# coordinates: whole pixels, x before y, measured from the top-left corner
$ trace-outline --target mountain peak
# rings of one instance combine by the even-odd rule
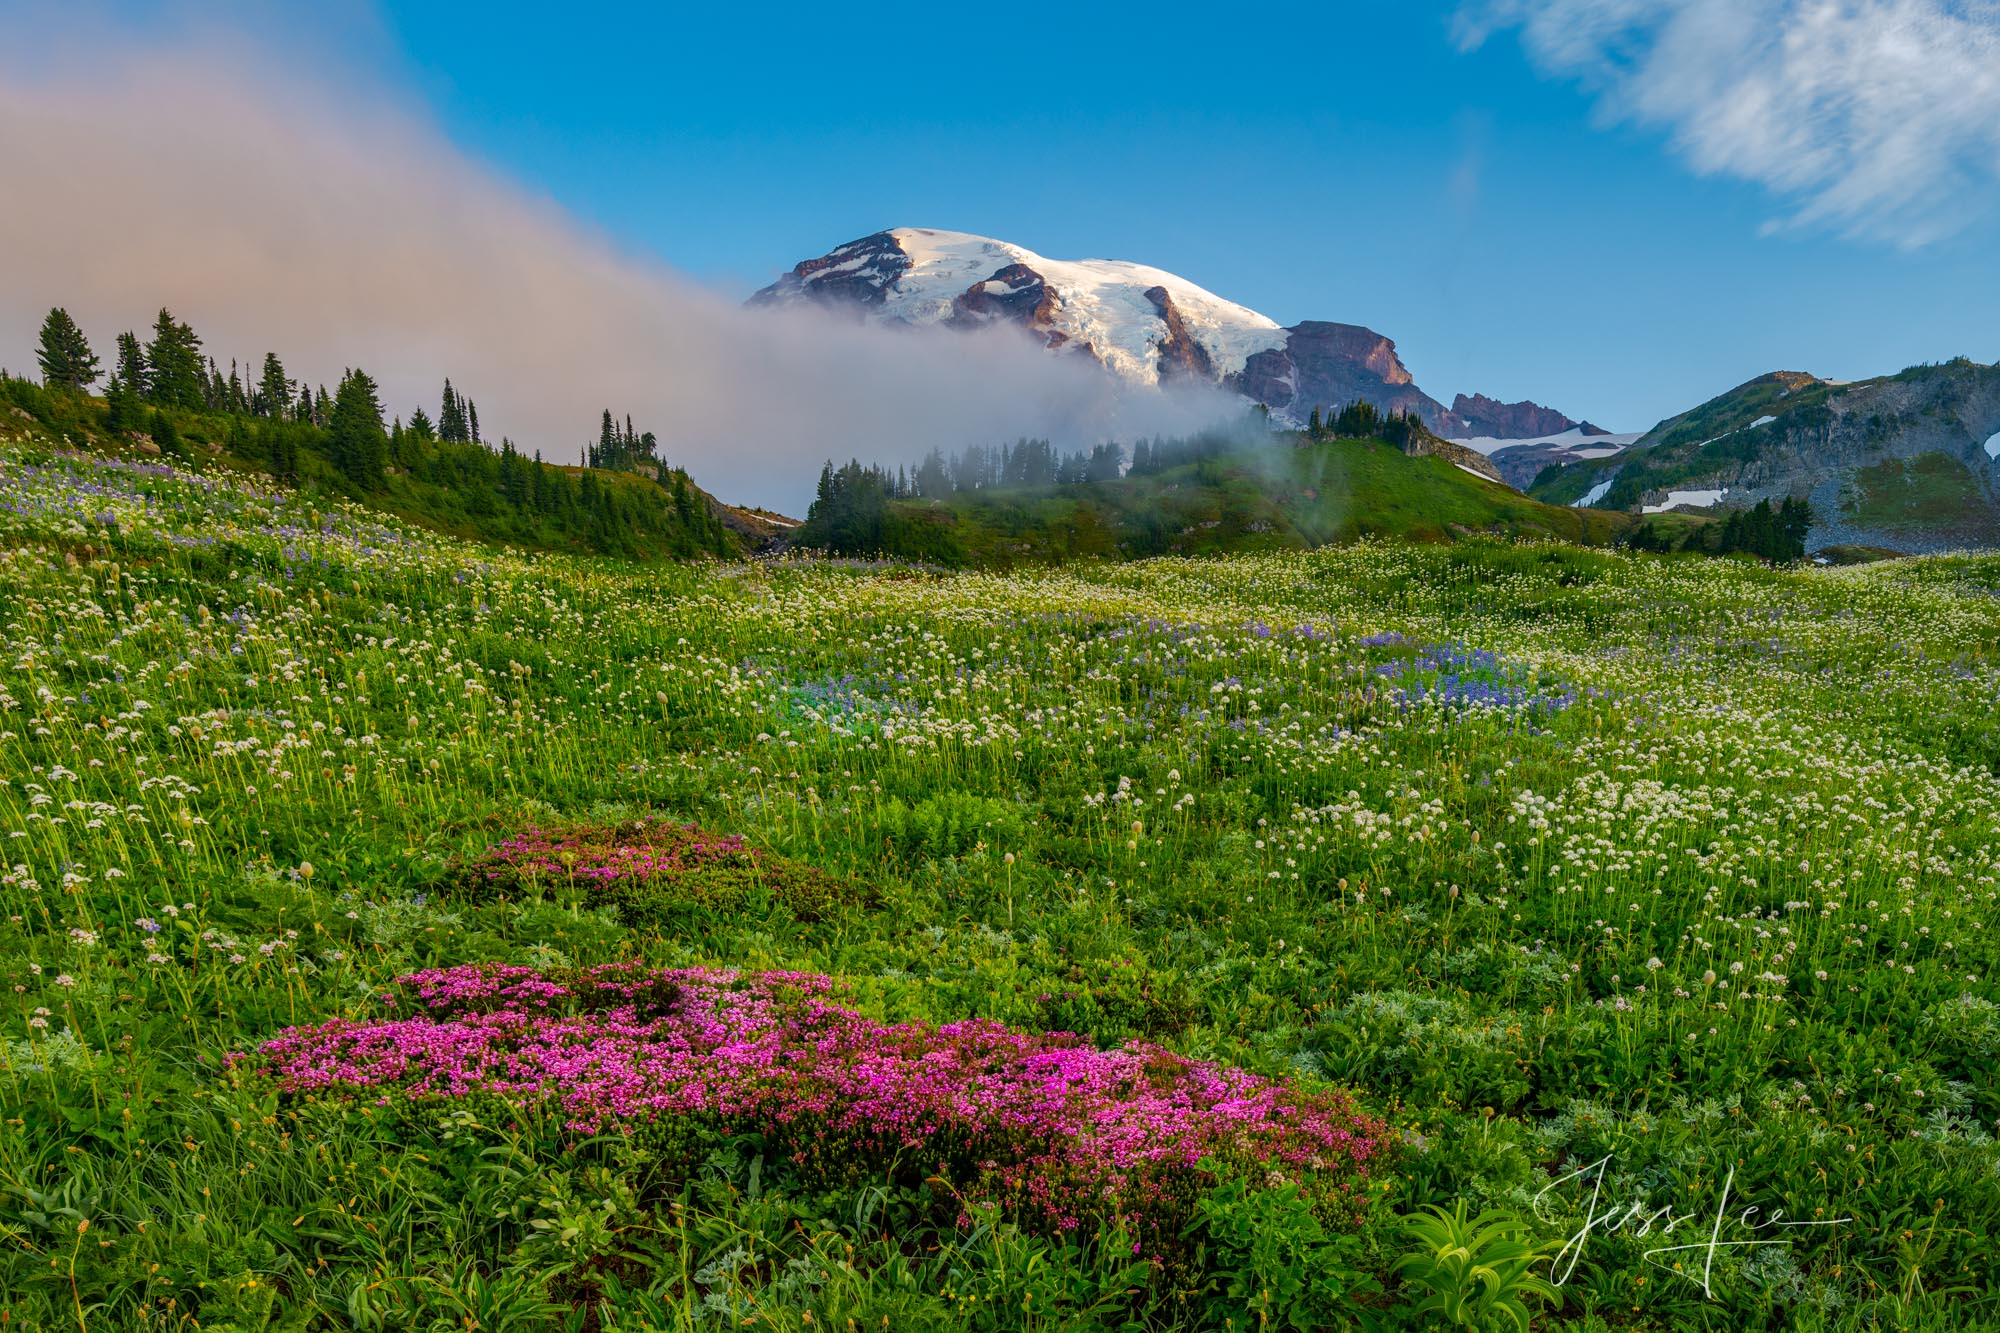
[[[844,310],[871,321],[920,328],[1015,327],[1052,349],[1082,351],[1127,383],[1153,388],[1174,380],[1212,383],[1266,406],[1278,421],[1303,425],[1314,409],[1333,412],[1359,399],[1386,412],[1413,412],[1442,437],[1546,435],[1575,426],[1567,417],[1532,403],[1505,405],[1478,395],[1458,401],[1505,410],[1474,421],[1419,389],[1391,339],[1363,326],[1311,319],[1288,327],[1166,270],[1122,259],[1055,260],[1004,240],[945,229],[897,227],[860,237],[797,265],[748,300],[755,307],[808,303]]]

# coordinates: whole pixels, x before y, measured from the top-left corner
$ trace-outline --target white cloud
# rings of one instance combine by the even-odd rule
[[[330,384],[350,365],[376,375],[390,409],[406,416],[421,402],[434,416],[444,376],[478,402],[484,431],[561,462],[575,461],[605,406],[658,433],[665,454],[725,499],[803,510],[824,458],[914,462],[925,450],[1043,435],[1067,446],[1200,428],[1241,407],[1222,392],[1133,392],[1077,357],[1055,357],[1007,329],[957,338],[922,338],[813,312],[755,313],[653,261],[620,251],[586,225],[457,150],[421,112],[361,78],[309,68],[269,44],[207,28],[169,37],[103,30],[92,43],[21,41],[0,61],[0,366],[31,367],[35,331],[50,305],[65,305],[105,356],[120,329],[145,329],[163,304],[191,323],[223,365],[276,349],[294,374]]]
[[[1547,72],[1573,78],[1597,94],[1606,117],[1663,130],[1697,172],[1733,176],[1762,184],[1784,198],[1792,211],[1777,226],[1826,226],[1853,237],[1916,248],[1950,235],[1992,206],[2000,176],[2000,0],[1468,0],[1457,16],[1459,39],[1470,49],[1498,31],[1517,29],[1530,56]]]

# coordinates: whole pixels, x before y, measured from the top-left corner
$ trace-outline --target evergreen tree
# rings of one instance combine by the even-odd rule
[[[332,461],[349,480],[366,491],[381,486],[388,445],[377,388],[372,378],[357,369],[348,372],[343,378],[333,406],[327,432],[327,450]]]
[[[133,332],[128,331],[117,335],[117,377],[123,381],[127,390],[135,396],[142,399],[147,396],[149,385],[149,371],[141,345]]]
[[[146,357],[149,374],[149,397],[156,405],[196,410],[203,408],[207,396],[199,338],[187,324],[176,321],[168,309],[162,306],[156,319],[153,339],[147,346]]]
[[[99,361],[80,328],[62,307],[51,308],[42,326],[38,358],[45,382],[49,387],[74,392],[82,392],[99,377]]]
[[[299,401],[294,411],[294,419],[301,422],[313,422],[316,413],[312,395],[312,390],[310,384],[301,384]]]
[[[439,439],[446,443],[461,443],[469,441],[469,430],[462,401],[447,378],[444,385],[438,428]]]
[[[106,391],[107,412],[105,426],[110,433],[119,434],[138,431],[143,423],[140,400],[121,376],[114,374],[108,383]]]
[[[422,440],[429,441],[436,437],[435,427],[423,408],[419,406],[413,413],[409,423],[409,433]]]
[[[467,420],[467,433],[469,441],[473,443],[481,443],[482,441],[476,404],[468,398],[464,401]]]
[[[151,414],[147,433],[165,456],[180,457],[184,452],[184,443],[170,418],[156,407]]]
[[[281,359],[273,352],[266,352],[257,392],[261,401],[260,414],[282,420],[292,405],[292,383],[287,377]]]

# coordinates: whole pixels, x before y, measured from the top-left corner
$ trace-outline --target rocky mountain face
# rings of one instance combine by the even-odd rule
[[[1465,434],[1459,438],[1486,437],[1501,439],[1529,439],[1559,435],[1578,428],[1585,436],[1601,435],[1607,432],[1586,422],[1577,422],[1558,411],[1529,401],[1503,403],[1482,394],[1468,395],[1461,393],[1454,400],[1450,412],[1465,424]]]
[[[1242,370],[1223,382],[1249,399],[1268,405],[1274,416],[1296,423],[1306,422],[1314,408],[1335,410],[1359,398],[1386,412],[1415,412],[1434,433],[1449,436],[1464,428],[1438,401],[1417,387],[1391,339],[1362,326],[1308,320],[1287,329],[1284,343],[1249,355]]]
[[[804,261],[750,298],[749,305],[769,308],[804,302],[852,312],[862,318],[920,328],[968,328],[996,324],[1015,326],[1045,346],[1088,354],[1126,380],[1153,387],[1177,380],[1214,383],[1267,406],[1279,422],[1303,426],[1314,409],[1335,410],[1360,398],[1387,412],[1415,412],[1430,430],[1445,438],[1530,438],[1574,429],[1579,423],[1533,403],[1503,404],[1482,395],[1460,395],[1451,409],[1418,387],[1390,339],[1363,326],[1310,320],[1287,327],[1165,271],[1123,261],[1056,261],[1006,242],[955,232],[900,227],[851,241],[818,258]]]
[[[1793,496],[1809,499],[1816,515],[1809,546],[1864,545],[1914,553],[2000,544],[2000,366],[1960,360],[1866,381],[1839,383],[1792,371],[1760,377],[1658,426],[1620,455],[1561,468],[1535,481],[1531,493],[1553,502],[1652,512],[1712,513]]]

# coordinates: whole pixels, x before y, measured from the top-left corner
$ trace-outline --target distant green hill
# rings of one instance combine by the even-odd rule
[[[953,566],[1004,567],[1090,557],[1125,559],[1165,554],[1202,554],[1308,548],[1374,536],[1436,542],[1483,534],[1548,537],[1588,544],[1610,545],[1635,523],[1630,515],[1546,505],[1438,457],[1413,457],[1377,439],[1293,444],[1303,437],[1286,436],[1270,446],[1251,447],[1150,473],[1056,486],[980,488],[935,499],[880,499],[862,515],[833,516],[816,505],[795,544],[857,555],[887,555]]]
[[[1627,450],[1613,456],[1545,469],[1528,488],[1530,496],[1551,504],[1625,511],[1706,500],[1710,516],[1791,498],[1810,502],[1814,517],[1808,544],[1817,547],[1858,546],[1908,553],[2000,544],[2000,367],[1961,359],[1846,384],[1791,371],[1763,375],[1658,425]]]
[[[251,471],[352,500],[445,533],[499,545],[649,560],[710,556],[730,558],[769,544],[784,530],[758,516],[719,503],[677,469],[585,468],[545,464],[506,445],[497,449],[475,441],[442,441],[400,428],[382,434],[376,472],[363,483],[340,466],[333,432],[310,421],[232,412],[141,406],[122,409],[131,420],[114,422],[115,405],[104,397],[49,389],[30,381],[0,376],[0,435],[166,462],[191,470]]]

